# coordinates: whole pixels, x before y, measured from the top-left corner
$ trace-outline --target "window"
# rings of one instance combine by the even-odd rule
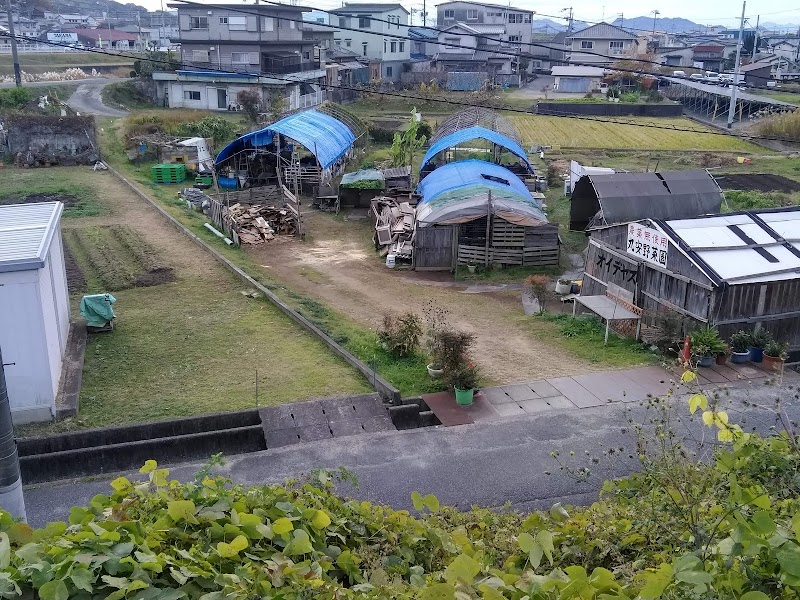
[[[304,57],[306,60],[310,60],[310,51],[306,51],[305,53],[304,51]]]
[[[624,41],[610,41],[610,50],[612,54],[622,54],[624,47]]]
[[[246,16],[232,16],[228,18],[228,22],[229,30],[234,31],[246,31]]]
[[[524,17],[524,23],[531,23],[531,14],[525,14]]]
[[[193,63],[209,63],[209,52],[202,50],[192,50],[191,59]]]
[[[227,25],[228,23],[228,17],[219,17],[219,21],[220,25]]]
[[[467,12],[467,20],[477,20],[478,18],[478,10],[476,9],[468,9]]]
[[[366,42],[362,42],[362,54],[363,56],[367,56],[367,51],[368,43]]]
[[[339,17],[339,27],[348,27],[349,25],[347,17]]]
[[[523,21],[523,15],[518,13],[509,13],[508,18],[508,23],[522,23]]]
[[[509,42],[513,43],[517,43],[521,42],[521,35],[510,35],[508,39]]]
[[[386,69],[386,76],[388,77],[392,77],[393,69],[393,67],[391,66],[387,66]]]
[[[201,92],[199,91],[188,90],[184,90],[183,96],[184,100],[195,101],[201,101]]]
[[[196,17],[192,16],[194,17],[190,17],[190,29],[208,29],[208,17]]]
[[[444,19],[454,19],[455,15],[454,10],[450,9],[451,10],[444,10]]]
[[[274,31],[274,19],[271,17],[264,17],[263,26],[263,31],[268,32]]]
[[[580,48],[583,49],[593,49],[593,41],[582,40],[581,43]]]
[[[460,37],[447,37],[444,39],[446,47],[452,47],[450,48],[456,47],[460,45],[461,41]]]
[[[249,64],[249,53],[245,52],[231,52],[231,64]]]
[[[393,53],[397,51],[396,49],[397,47],[397,43],[396,41],[392,41],[390,45],[390,51]]]
[[[404,52],[404,50],[405,42],[401,41],[399,43],[398,41],[399,48],[399,52]]]
[[[349,48],[352,44],[352,39],[345,39],[345,46]]]
[[[359,28],[365,29],[369,29],[371,25],[371,20],[369,16],[367,15],[359,15],[358,20],[359,18]]]

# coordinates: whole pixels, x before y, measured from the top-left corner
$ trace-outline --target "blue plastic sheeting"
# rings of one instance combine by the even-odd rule
[[[547,223],[547,218],[538,203],[531,195],[524,183],[514,174],[504,167],[483,161],[471,159],[447,164],[434,170],[417,187],[417,192],[423,196],[417,207],[416,222],[422,227],[438,224],[452,224],[468,222],[485,216],[490,208],[489,204],[491,196],[491,212],[509,222],[523,226],[535,226]]]
[[[440,139],[430,147],[423,159],[420,170],[439,153],[449,148],[474,139],[484,139],[505,148],[524,161],[524,162],[532,174],[534,170],[528,159],[525,151],[517,142],[495,131],[479,126],[475,126],[456,131]]]
[[[215,162],[216,166],[238,152],[253,149],[271,144],[275,133],[295,140],[316,156],[323,169],[327,169],[345,154],[355,142],[355,136],[344,123],[328,115],[312,109],[289,116],[260,130],[246,134],[230,143],[218,154]]]

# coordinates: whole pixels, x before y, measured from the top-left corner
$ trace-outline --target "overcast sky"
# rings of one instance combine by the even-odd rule
[[[741,14],[741,3],[737,0],[708,0],[701,2],[694,0],[656,0],[634,1],[610,0],[603,5],[603,0],[577,0],[569,1],[547,0],[543,3],[532,0],[514,0],[511,5],[536,11],[537,15],[555,17],[565,14],[562,9],[572,4],[575,19],[595,22],[600,20],[613,21],[622,12],[625,18],[641,16],[651,16],[653,10],[659,10],[662,17],[682,17],[701,24],[716,24],[732,27],[738,26],[738,21]],[[747,6],[746,15],[755,26],[756,15],[761,14],[761,22],[786,23],[800,24],[800,0],[771,0],[767,2],[750,0]],[[322,9],[331,9],[341,6],[341,1],[333,0],[318,0],[311,2],[299,0],[301,4],[309,5]],[[161,0],[138,0],[138,3],[152,10],[157,9],[161,6]],[[408,9],[422,10],[422,0],[400,1]],[[427,9],[431,16],[435,16],[435,2],[429,2]],[[415,14],[414,24],[420,24],[419,16]],[[253,0],[249,0],[247,4],[253,4]]]

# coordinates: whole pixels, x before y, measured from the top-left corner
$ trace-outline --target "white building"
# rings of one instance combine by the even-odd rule
[[[60,220],[64,205],[60,201],[35,204],[0,205],[0,340],[12,415],[15,424],[51,420],[55,414],[55,404],[69,329],[69,301]]]
[[[335,31],[334,40],[336,44],[355,52],[361,57],[381,62],[380,79],[399,81],[405,63],[409,63],[412,41],[407,39],[408,35],[409,11],[399,4],[365,3],[347,3],[342,7],[330,12],[330,24],[344,28]]]

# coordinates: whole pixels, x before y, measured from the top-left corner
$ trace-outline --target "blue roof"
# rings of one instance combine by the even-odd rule
[[[490,192],[493,212],[507,221],[524,226],[535,226],[547,222],[546,216],[521,179],[504,167],[481,160],[472,159],[446,164],[436,169],[417,185],[417,192],[423,196],[417,207],[417,222],[422,226],[467,222],[486,215]]]
[[[298,142],[315,155],[323,169],[327,169],[347,152],[355,141],[355,135],[344,123],[326,114],[313,109],[291,115],[257,131],[246,134],[227,145],[218,155],[215,162],[217,165],[238,152],[268,145],[272,142],[275,132]]]
[[[478,126],[474,126],[456,131],[443,137],[432,144],[423,159],[420,170],[439,153],[449,148],[467,141],[480,138],[501,146],[505,148],[517,156],[522,159],[532,173],[534,170],[528,159],[525,151],[516,141],[504,135],[493,130]]]

